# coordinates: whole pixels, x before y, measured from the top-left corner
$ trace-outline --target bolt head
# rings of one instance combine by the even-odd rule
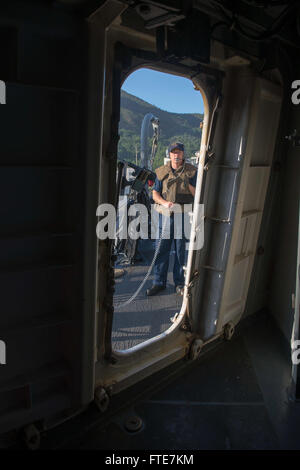
[[[126,420],[125,425],[125,429],[130,432],[135,432],[139,431],[142,427],[143,423],[141,418],[137,416],[132,416]]]

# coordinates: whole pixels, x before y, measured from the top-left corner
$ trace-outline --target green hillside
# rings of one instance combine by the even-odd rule
[[[200,146],[201,134],[200,123],[203,118],[203,114],[183,114],[171,113],[160,109],[122,90],[121,93],[121,112],[119,128],[120,139],[118,150],[118,158],[135,162],[136,158],[136,145],[138,152],[138,157],[140,150],[140,136],[142,120],[147,113],[153,113],[160,121],[160,131],[158,148],[154,163],[154,169],[162,164],[166,149],[171,141],[180,141],[184,143],[185,147],[185,153],[187,158],[193,156],[195,152],[199,150]],[[149,139],[149,145],[151,149],[151,137]],[[152,136],[152,130],[150,130],[150,137]]]

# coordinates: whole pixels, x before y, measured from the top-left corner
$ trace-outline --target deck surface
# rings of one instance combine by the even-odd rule
[[[182,297],[174,293],[173,274],[174,255],[171,251],[169,267],[167,289],[154,296],[146,297],[146,290],[153,285],[153,269],[148,279],[136,298],[129,304],[123,307],[116,308],[116,306],[128,300],[137,290],[145,277],[154,255],[154,246],[152,240],[143,240],[140,242],[139,253],[142,259],[133,265],[116,264],[116,268],[124,268],[125,274],[121,277],[116,279],[116,289],[114,297],[115,310],[112,337],[112,342],[114,350],[122,350],[127,349],[146,340],[156,336],[165,331],[172,325],[170,319],[175,313],[180,311],[182,303]]]
[[[52,448],[56,446],[71,449],[95,449],[104,451],[103,458],[121,450],[163,450],[165,454],[175,450],[292,450],[300,448],[299,437],[300,403],[291,401],[289,394],[291,365],[290,352],[274,320],[268,314],[259,314],[249,326],[233,336],[232,341],[221,343],[218,347],[191,364],[181,375],[167,385],[162,387],[157,383],[158,390],[141,397],[108,419],[105,425],[95,423],[100,419],[98,409],[86,419],[82,416],[78,416],[76,425],[67,422],[69,428],[61,431],[56,430]],[[142,421],[142,428],[136,432],[129,432],[126,428],[126,422],[133,417],[139,417]]]

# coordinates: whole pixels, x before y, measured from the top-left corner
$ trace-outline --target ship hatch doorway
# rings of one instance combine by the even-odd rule
[[[113,248],[115,260],[114,271],[115,278],[114,311],[112,334],[112,346],[114,350],[127,350],[168,330],[181,310],[183,297],[191,228],[193,201],[195,192],[204,114],[202,94],[195,90],[192,81],[187,78],[150,69],[141,68],[129,75],[121,87],[118,157],[116,180],[118,199],[116,219],[116,234]],[[182,143],[184,151],[183,159],[184,168],[189,168],[189,194],[184,194],[187,203],[183,214],[172,213],[170,218],[164,208],[159,214],[162,205],[156,203],[155,195],[162,194],[162,183],[155,171],[165,165],[173,171],[169,146],[173,143]],[[150,296],[153,285],[162,285],[163,289]],[[175,182],[181,192],[187,193]]]

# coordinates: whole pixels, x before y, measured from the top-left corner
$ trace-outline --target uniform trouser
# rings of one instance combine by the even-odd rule
[[[184,285],[184,273],[183,266],[184,266],[187,253],[186,246],[187,241],[184,235],[184,213],[180,214],[176,214],[176,219],[173,213],[171,216],[166,218],[170,220],[170,229],[166,235],[166,237],[163,235],[154,268],[154,285],[166,286],[170,256],[172,245],[174,245],[175,254],[175,258],[173,270],[173,279],[175,286]],[[158,236],[156,240],[156,248],[157,248],[162,232],[166,217],[159,213]],[[178,234],[178,228],[180,238],[176,238],[176,234]],[[181,222],[181,231],[179,225]]]

